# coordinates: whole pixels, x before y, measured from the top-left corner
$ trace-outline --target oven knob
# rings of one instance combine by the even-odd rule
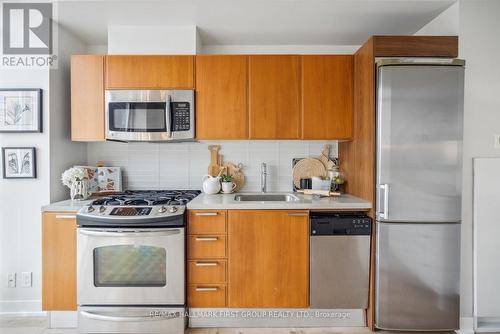
[[[160,213],[165,213],[167,210],[168,209],[164,206],[161,206],[158,211]]]
[[[168,212],[170,213],[174,213],[178,210],[177,207],[173,206],[169,207],[168,208]]]
[[[105,206],[101,205],[99,209],[100,214],[101,213],[105,212],[106,209]]]
[[[90,205],[87,210],[88,212],[92,212],[96,210],[95,209],[92,205]]]

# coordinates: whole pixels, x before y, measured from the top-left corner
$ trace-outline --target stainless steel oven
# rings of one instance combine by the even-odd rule
[[[77,236],[78,251],[77,256],[77,292],[79,305],[174,305],[183,306],[185,301],[184,278],[184,228],[79,228]]]
[[[194,90],[107,90],[105,96],[106,101],[105,105],[106,139],[121,141],[179,141],[194,140],[195,134]]]

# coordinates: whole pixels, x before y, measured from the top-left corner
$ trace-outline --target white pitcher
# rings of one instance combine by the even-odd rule
[[[221,189],[220,176],[218,176],[214,177],[210,175],[206,175],[202,178],[203,186],[203,192],[207,194],[217,194],[220,190]]]

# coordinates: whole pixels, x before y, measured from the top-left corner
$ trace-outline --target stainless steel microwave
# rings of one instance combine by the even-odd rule
[[[177,141],[194,140],[195,133],[194,90],[107,90],[105,96],[105,112],[106,140],[129,141]]]

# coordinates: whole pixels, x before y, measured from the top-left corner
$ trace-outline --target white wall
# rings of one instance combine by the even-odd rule
[[[459,35],[459,2],[456,2],[449,7],[441,13],[435,18],[415,33],[415,35]]]
[[[192,25],[182,26],[116,26],[110,25],[108,28],[108,54],[196,54],[200,43],[196,27]]]
[[[37,179],[17,180],[0,179],[0,313],[28,313],[41,311],[41,206],[67,197],[67,191],[59,181],[61,172],[74,163],[82,163],[86,161],[86,144],[72,143],[69,136],[70,95],[69,90],[69,54],[74,53],[85,53],[84,45],[60,26],[58,30],[59,50],[58,69],[0,69],[0,87],[9,88],[43,88],[43,133],[33,134],[10,134],[0,133],[0,146],[25,146],[36,147]],[[24,289],[20,283],[21,272],[33,272],[33,287]],[[17,288],[7,288],[7,276],[8,272],[17,272]]]
[[[49,71],[45,69],[0,69],[0,88],[43,88],[43,119],[44,129],[43,133],[11,133],[0,133],[0,146],[23,146],[36,148],[37,172],[37,178],[21,180],[0,178],[0,313],[7,312],[35,312],[41,310],[41,248],[40,207],[50,201],[49,164]],[[20,276],[22,271],[33,271],[33,288],[21,288],[19,283]],[[16,272],[18,276],[18,286],[14,288],[7,288],[7,276],[8,272]]]

